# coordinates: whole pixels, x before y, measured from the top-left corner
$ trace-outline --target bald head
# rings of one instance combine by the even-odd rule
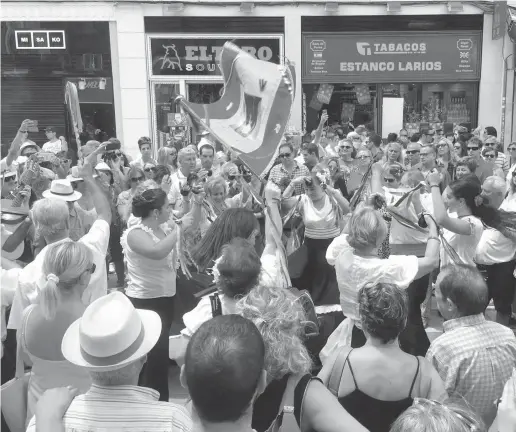
[[[487,286],[480,272],[474,267],[463,265],[450,265],[441,270],[437,280],[437,285],[443,300],[450,300],[455,306],[459,316],[465,316],[476,315],[484,312],[488,305],[489,299]]]
[[[504,199],[506,191],[506,184],[505,180],[500,177],[496,176],[489,176],[484,182],[482,186],[482,190],[481,195],[483,199],[485,205],[495,208],[499,208],[501,205]]]

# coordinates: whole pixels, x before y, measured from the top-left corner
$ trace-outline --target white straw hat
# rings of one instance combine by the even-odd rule
[[[48,198],[55,198],[70,202],[76,201],[81,198],[82,194],[79,192],[74,190],[69,179],[58,179],[57,180],[53,180],[49,189],[43,192],[43,197]]]
[[[135,309],[130,300],[123,294],[119,292],[114,292],[96,300],[87,307],[82,317],[70,325],[63,338],[61,347],[64,357],[73,364],[94,371],[107,371],[119,369],[143,357],[154,347],[160,336],[162,324],[158,314],[148,310]]]

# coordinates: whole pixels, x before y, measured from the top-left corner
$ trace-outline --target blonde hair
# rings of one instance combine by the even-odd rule
[[[413,405],[401,414],[391,426],[390,432],[484,432],[487,430],[481,419],[471,410],[461,404],[449,401],[443,404],[439,402],[425,399],[416,398]]]
[[[232,162],[227,162],[222,165],[221,170],[222,175],[225,177],[229,175],[231,171],[235,171],[235,169],[237,173],[239,172],[236,164]]]
[[[223,188],[224,194],[225,195],[227,195],[228,191],[227,185],[226,182],[223,177],[218,176],[213,178],[206,183],[204,188],[207,195],[211,195],[213,191],[217,186],[221,186]]]
[[[36,201],[33,205],[31,213],[32,213],[32,219],[35,225],[37,233],[43,237],[47,237],[55,235],[69,228],[69,208],[66,202],[55,198],[44,198]]]
[[[402,145],[397,142],[391,142],[386,146],[385,151],[385,161],[388,161],[388,152],[391,147],[397,147],[397,149],[399,153],[398,157],[396,161],[397,162],[401,164],[403,161],[403,157],[402,152],[403,148]]]
[[[61,296],[67,294],[75,288],[81,275],[92,266],[93,256],[91,251],[85,244],[66,239],[64,242],[60,242],[49,245],[43,263],[42,269],[46,280],[41,289],[39,296],[39,303],[42,309],[43,316],[48,320],[52,319],[55,315],[59,302]]]
[[[158,165],[163,165],[167,166],[170,165],[168,161],[168,158],[174,151],[175,150],[169,147],[163,147],[158,150],[157,161]],[[175,161],[177,161],[177,151],[176,153],[176,157]]]
[[[369,207],[362,207],[354,212],[349,222],[350,230],[349,228],[348,242],[350,246],[356,249],[362,249],[370,247],[378,247],[386,237],[388,232],[386,224],[379,212]]]
[[[260,285],[253,289],[237,303],[237,313],[250,320],[257,326],[261,333],[266,347],[265,368],[268,375],[275,379],[279,379],[288,374],[308,374],[312,365],[311,357],[301,339],[304,335],[305,326],[307,322],[304,310],[300,302],[287,289]]]
[[[186,147],[179,150],[177,158],[178,162],[181,163],[184,158],[191,155],[196,156],[196,152],[193,148],[189,147]]]

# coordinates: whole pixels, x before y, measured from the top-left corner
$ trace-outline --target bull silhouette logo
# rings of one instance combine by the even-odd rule
[[[157,59],[162,61],[161,65],[161,69],[171,69],[175,70],[176,66],[181,71],[183,71],[181,64],[180,59],[174,44],[168,46],[162,45],[165,50],[165,55]]]

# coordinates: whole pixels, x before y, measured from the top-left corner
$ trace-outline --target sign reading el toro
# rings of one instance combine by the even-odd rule
[[[65,36],[65,32],[61,30],[15,30],[16,44],[16,49],[21,50],[55,49],[66,49]]]
[[[279,64],[283,55],[282,46],[282,36],[266,36],[238,38],[203,35],[201,38],[168,35],[166,36],[150,36],[149,50],[152,58],[152,76],[218,76],[222,75],[218,65],[218,60],[224,44],[230,41],[258,59]]]
[[[414,81],[437,81],[478,80],[480,76],[481,34],[472,32],[456,32],[440,34],[420,33],[377,33],[373,35],[352,33],[326,34],[304,34],[304,45],[303,78],[304,82],[329,82],[333,83],[344,82],[362,82],[371,83],[409,80]]]

